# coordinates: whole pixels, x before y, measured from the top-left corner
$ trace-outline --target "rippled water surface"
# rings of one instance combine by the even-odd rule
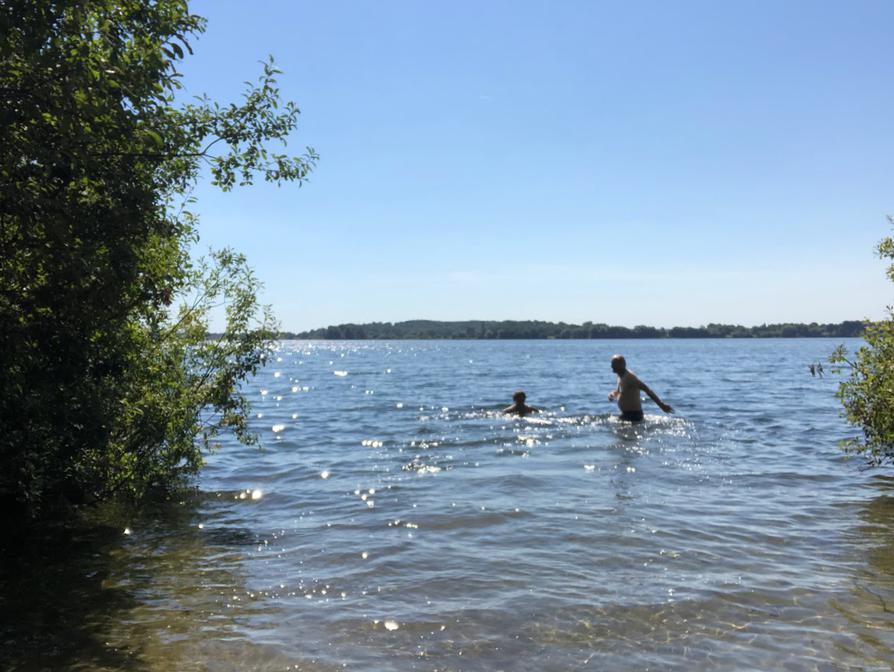
[[[558,342],[283,342],[250,387],[263,449],[227,443],[209,459],[194,496],[136,513],[107,511],[100,526],[53,536],[4,559],[0,661],[9,669],[358,670],[888,670],[894,655],[894,478],[843,458],[837,442],[853,432],[839,416],[835,374],[812,378],[806,364],[825,358],[836,343],[827,340],[685,341]],[[647,401],[644,424],[617,422],[606,396],[614,384],[608,360],[615,351],[626,355],[631,368],[678,412],[667,416]],[[498,414],[519,387],[545,412],[528,420]]]

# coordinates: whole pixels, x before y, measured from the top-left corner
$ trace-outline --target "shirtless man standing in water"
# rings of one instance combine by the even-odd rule
[[[631,371],[626,368],[626,359],[620,355],[614,355],[611,360],[611,367],[618,377],[616,389],[609,393],[608,400],[613,402],[616,398],[621,414],[620,419],[634,422],[643,420],[643,413],[641,404],[640,391],[645,392],[665,413],[673,413],[674,409],[663,401]]]

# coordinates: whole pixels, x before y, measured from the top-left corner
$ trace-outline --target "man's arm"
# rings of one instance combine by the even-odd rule
[[[614,401],[620,394],[620,378],[619,378],[615,389],[609,393],[608,398],[609,401]]]
[[[646,393],[664,412],[669,413],[674,413],[674,409],[669,405],[664,403],[646,384],[639,381],[640,389]]]

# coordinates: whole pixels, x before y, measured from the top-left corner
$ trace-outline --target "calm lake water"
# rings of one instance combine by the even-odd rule
[[[890,670],[894,655],[894,477],[843,457],[837,441],[855,432],[841,420],[834,373],[812,378],[806,365],[825,359],[837,340],[496,342],[283,342],[250,387],[263,449],[226,443],[210,458],[193,497],[135,512],[103,511],[95,527],[54,533],[3,553],[0,612],[0,668],[14,670],[715,670]],[[626,355],[630,367],[678,412],[670,417],[646,401],[644,424],[620,424],[606,396],[615,383],[608,360],[615,351]],[[531,419],[510,419],[497,413],[520,387],[544,413]]]

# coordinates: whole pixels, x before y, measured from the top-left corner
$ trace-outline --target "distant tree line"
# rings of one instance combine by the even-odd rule
[[[711,323],[705,326],[664,328],[639,325],[632,328],[589,322],[578,325],[561,322],[533,321],[448,321],[412,320],[401,322],[378,322],[363,324],[341,324],[299,333],[280,332],[279,339],[371,340],[432,339],[482,339],[486,340],[531,339],[644,339],[667,338],[746,338],[857,337],[863,334],[865,323],[861,321],[845,321],[837,324],[797,323],[766,324],[752,327]]]

